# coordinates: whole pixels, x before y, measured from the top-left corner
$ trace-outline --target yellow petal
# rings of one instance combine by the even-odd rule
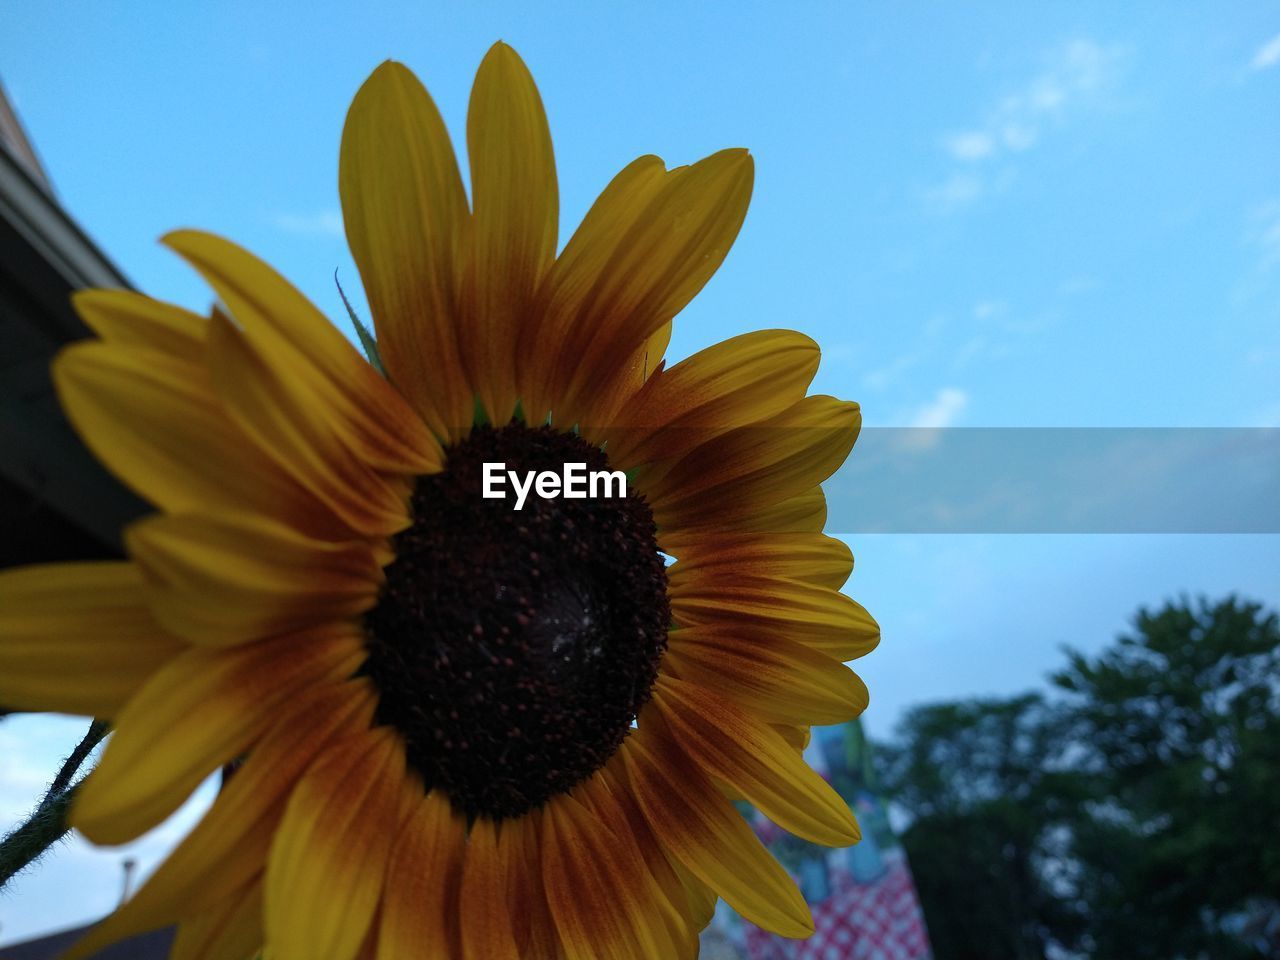
[[[432,99],[414,75],[401,64],[388,61],[376,69],[358,92],[347,115],[341,145],[340,188],[347,239],[363,280],[378,335],[380,353],[391,378],[438,436],[456,436],[471,426],[474,399],[465,377],[456,336],[460,318],[458,306],[463,244],[469,225],[467,203],[450,139]]]
[[[0,703],[12,709],[58,711],[112,718],[148,678],[184,648],[155,622],[145,601],[143,580],[134,564],[119,562],[89,562],[30,566],[0,572]]]
[[[656,914],[649,889],[651,882],[640,854],[620,817],[600,818],[599,808],[591,812],[569,794],[554,798],[544,809],[543,877],[548,901],[567,960],[647,960],[677,956],[661,914]],[[601,803],[609,802],[607,795],[600,795]]]
[[[608,442],[611,462],[624,469],[653,460],[674,460],[730,429],[773,418],[802,398],[817,369],[820,354],[816,343],[802,334],[785,330],[768,330],[742,335],[715,345],[649,377],[644,389],[623,405],[599,431],[600,439]]]
[[[269,856],[265,894],[265,918],[269,953],[276,960],[353,960],[374,920],[400,818],[401,792],[405,777],[404,746],[389,728],[379,728],[339,741],[307,772],[293,793]]]
[[[691,909],[691,901],[685,884],[676,870],[667,852],[656,837],[652,826],[638,805],[633,790],[626,781],[621,752],[597,773],[608,791],[582,790],[583,799],[605,820],[610,816],[609,806],[600,804],[603,797],[611,801],[617,810],[612,815],[625,825],[625,832],[633,837],[650,879],[649,884],[653,905],[650,909],[660,911],[679,958],[697,958],[699,934],[709,919],[709,915],[699,922]]]
[[[244,333],[216,310],[209,329],[207,361],[212,383],[229,416],[277,466],[321,500],[358,535],[389,536],[406,526],[404,492],[377,472],[370,463],[351,453],[358,439],[332,413],[329,398],[293,368],[277,366],[249,343]]]
[[[251,960],[262,946],[264,936],[262,918],[262,882],[260,876],[236,894],[214,907],[182,921],[179,926],[167,960]]]
[[[671,172],[643,208],[625,211],[629,216],[604,260],[561,256],[548,279],[547,312],[565,316],[552,324],[567,333],[556,358],[557,380],[564,386],[562,395],[551,400],[559,423],[594,422],[595,403],[610,396],[614,380],[627,375],[627,363],[650,337],[682,309],[714,274],[734,241],[745,216],[753,181],[753,162],[745,150],[724,150],[688,167]],[[596,267],[584,277],[579,270]]]
[[[843,541],[819,534],[773,532],[768,534],[723,534],[717,537],[708,536],[691,542],[678,555],[685,574],[696,574],[701,579],[735,579],[739,577],[784,577],[835,590],[844,584],[853,568],[853,559],[848,546]]]
[[[207,319],[184,309],[131,291],[108,289],[81,290],[72,295],[72,303],[78,314],[100,338],[116,345],[144,349],[193,363],[201,362]]]
[[[230,421],[214,394],[204,364],[140,348],[100,342],[81,342],[62,350],[52,368],[62,406],[87,445],[114,474],[162,511],[209,510],[245,510],[269,514],[298,528],[327,534],[339,528],[319,501],[262,455],[261,450]]]
[[[269,848],[293,787],[321,750],[336,738],[368,729],[376,696],[367,681],[320,684],[299,693],[281,708],[281,716],[223,788],[210,810],[132,897],[85,936],[64,960],[89,958],[110,943],[169,924],[196,911],[210,911],[248,883],[265,868]]]
[[[355,455],[377,470],[395,473],[418,474],[438,470],[442,459],[437,442],[401,396],[307,298],[261,260],[234,244],[215,235],[194,231],[178,231],[165,236],[164,242],[191,263],[212,286],[243,330],[246,338],[271,367],[303,380],[325,408],[326,414],[341,425],[339,431]]]
[[[721,698],[688,683],[663,676],[655,686],[653,702],[666,734],[708,774],[727,783],[778,825],[804,839],[830,846],[847,846],[859,840],[860,830],[846,802],[788,746],[778,733]]]
[[[354,617],[375,604],[383,573],[370,546],[357,541],[333,543],[312,539],[274,522],[250,516],[178,514],[148,518],[131,526],[125,533],[126,547],[147,580],[147,596],[156,617],[166,628],[195,643],[221,645],[239,643],[328,621]]]
[[[206,777],[237,757],[271,726],[280,705],[312,684],[322,684],[348,677],[366,656],[355,630],[326,629],[223,650],[191,649],[157,672],[116,717],[116,728],[99,763],[78,794],[72,817],[74,826],[96,843],[117,844],[132,839],[170,815]]]
[[[753,714],[774,723],[819,725],[843,723],[859,715],[868,705],[868,690],[855,673],[841,663],[804,645],[763,630],[754,635],[730,629],[691,628],[673,631],[664,669],[668,666],[675,675],[724,696]]]
[[[709,925],[714,916],[719,897],[716,891],[695,875],[688,871],[678,859],[674,859],[674,854],[669,854],[673,867],[683,886],[688,901],[691,920],[696,929],[703,930]]]
[[[679,562],[669,569],[669,593],[674,621],[682,627],[708,625],[745,635],[774,634],[805,644],[839,661],[859,658],[876,647],[881,636],[878,624],[861,605],[835,590],[788,578],[748,576],[720,578],[683,570]]]
[[[770,854],[729,801],[681,751],[663,744],[660,739],[643,730],[629,737],[622,750],[627,776],[638,802],[666,849],[695,877],[726,900],[736,910],[755,924],[786,937],[804,938],[814,932],[810,911],[794,882]]]
[[[811,739],[811,728],[807,725],[800,726],[783,724],[771,724],[772,727],[794,751],[802,754],[808,746]]]
[[[646,340],[619,372],[606,392],[602,392],[593,403],[592,419],[595,426],[588,424],[580,424],[579,428],[582,435],[593,443],[606,444],[605,428],[617,424],[620,418],[620,411],[625,410],[639,391],[660,369],[673,332],[673,321],[668,321]],[[623,460],[619,458],[614,461],[616,465],[622,465]]]
[[[510,844],[499,845],[497,823],[480,817],[472,824],[463,865],[460,891],[459,926],[464,960],[491,960],[518,956],[512,924],[512,912],[523,909],[523,905],[508,902],[509,888],[507,859],[511,854]]]
[[[660,543],[663,550],[678,558],[713,537],[726,536],[747,536],[758,534],[820,533],[825,526],[827,515],[825,496],[818,485],[771,506],[761,508],[754,513],[735,516],[727,524],[724,517],[718,517],[703,525],[696,515],[687,515],[679,526],[663,528],[660,532]]]
[[[642,362],[641,377],[637,386],[641,385],[649,379],[662,365],[667,350],[673,333],[673,322],[669,321],[648,338],[638,357]]]
[[[506,423],[516,404],[515,366],[519,331],[528,318],[537,289],[555,257],[558,219],[558,193],[552,144],[541,99],[527,68],[513,49],[500,41],[492,47],[479,68],[472,91],[467,126],[473,205],[473,226],[466,281],[467,319],[459,332],[463,361],[492,423]]]
[[[626,232],[640,217],[670,177],[659,157],[644,155],[625,167],[601,193],[556,261],[539,295],[540,304],[533,321],[522,332],[519,355],[528,361],[518,365],[517,373],[527,421],[540,424],[562,399],[569,369],[560,370],[560,350],[572,331],[583,322],[581,315],[594,287],[606,273],[609,261]],[[558,411],[557,420],[565,421]]]
[[[511,920],[519,957],[542,958],[559,958],[562,954],[547,901],[541,871],[543,826],[541,810],[535,809],[519,818],[504,821],[499,837],[499,845],[504,848],[503,858],[507,867],[508,901],[512,905]]]
[[[461,947],[456,941],[456,917],[466,834],[466,819],[453,811],[446,796],[437,789],[423,798],[420,785],[412,783],[406,787],[417,792],[417,797],[396,841],[389,868],[378,936],[378,960],[399,960],[416,956],[453,960],[461,956]]]
[[[729,522],[801,494],[830,476],[847,457],[857,436],[861,421],[858,405],[823,396],[812,396],[798,402],[778,416],[758,424],[738,428],[708,442],[687,455],[646,490],[660,528]]]

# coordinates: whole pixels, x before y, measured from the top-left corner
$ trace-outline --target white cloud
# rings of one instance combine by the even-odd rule
[[[1067,44],[1063,50],[1054,80],[1064,84],[1070,94],[1074,96],[1097,89],[1109,81],[1116,65],[1118,50],[1105,48],[1090,39],[1078,39]]]
[[[1114,84],[1123,58],[1122,51],[1083,37],[1063,44],[1050,53],[1042,70],[988,108],[979,124],[942,137],[942,146],[953,161],[964,165],[926,193],[926,198],[939,212],[949,213],[988,193],[993,185],[991,176],[981,174],[980,168],[1008,160],[1040,144],[1046,131],[1070,113],[1097,103]],[[997,175],[1008,179],[1010,172],[1007,168]]]
[[[904,452],[918,454],[934,449],[940,441],[940,431],[952,425],[968,405],[969,396],[966,391],[953,387],[939,389],[933,400],[919,406],[906,419],[906,429],[896,431],[892,438],[893,446]]]
[[[1261,205],[1254,210],[1250,218],[1251,222],[1246,237],[1249,242],[1260,251],[1260,267],[1264,272],[1280,265],[1280,201]]]
[[[978,335],[968,339],[952,357],[952,367],[955,371],[961,369],[988,351],[988,336]]]
[[[919,353],[914,352],[900,355],[885,365],[868,372],[862,378],[864,386],[871,390],[882,391],[893,384],[907,371],[918,363],[920,359]]]
[[[946,148],[955,159],[963,161],[979,160],[989,155],[995,148],[995,144],[991,135],[982,131],[967,131],[960,133],[954,134],[946,138],[945,143]]]
[[[982,320],[990,319],[1003,314],[1007,311],[1007,305],[1004,301],[996,300],[984,300],[976,303],[972,309],[972,313],[975,319]]]
[[[1012,152],[1021,152],[1035,145],[1038,135],[1037,130],[1033,127],[1017,122],[1007,122],[1000,130],[1000,140],[1004,147]]]
[[[939,212],[949,213],[970,204],[980,197],[984,190],[984,182],[978,174],[957,172],[928,192],[927,199]]]
[[[911,419],[909,426],[919,429],[936,430],[948,427],[960,416],[969,403],[969,396],[966,391],[953,387],[940,389],[933,400],[919,407]]]
[[[904,375],[934,353],[942,335],[950,320],[945,313],[934,313],[926,319],[912,339],[913,350],[899,354],[880,366],[865,372],[862,377],[863,386],[869,390],[881,392],[893,386],[903,379]]]
[[[1012,101],[1019,109],[1023,109],[1032,114],[1051,112],[1061,108],[1067,99],[1067,93],[1055,77],[1041,77],[1034,82],[1024,98]]]
[[[285,232],[302,235],[343,237],[344,233],[342,214],[336,210],[326,210],[307,215],[283,214],[274,217],[274,225]]]
[[[1251,69],[1257,71],[1269,69],[1280,63],[1280,34],[1277,34],[1261,46],[1256,52],[1250,63]]]

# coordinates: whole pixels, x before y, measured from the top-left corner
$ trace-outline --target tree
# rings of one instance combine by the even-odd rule
[[[896,805],[911,821],[903,835],[938,960],[1021,960],[1062,954],[1140,960],[1227,960],[1260,955],[1237,932],[1248,915],[1280,914],[1280,722],[1280,618],[1258,605],[1230,597],[1217,603],[1181,601],[1138,613],[1132,629],[1093,657],[1068,649],[1066,667],[1051,678],[1059,694],[935,704],[916,708],[902,721],[895,742],[879,749],[882,780]]]
[[[937,960],[1027,960],[1044,958],[1047,943],[1072,944],[1082,923],[1071,904],[1057,896],[1053,871],[1044,869],[1061,843],[1063,828],[1090,793],[1084,777],[1056,762],[1064,752],[1064,726],[1060,715],[1035,693],[1007,700],[992,699],[930,705],[913,709],[899,726],[897,743],[879,749],[881,777],[891,798],[912,820],[901,839],[911,863]]]
[[[1140,610],[1133,629],[1094,659],[1068,650],[1069,665],[1052,679],[1066,695],[1065,709],[1076,746],[1074,764],[1106,786],[1073,828],[1073,854],[1080,865],[1074,899],[1088,907],[1089,926],[1084,941],[1094,955],[1142,958],[1255,956],[1230,931],[1231,920],[1280,895],[1280,846],[1275,841],[1280,818],[1280,618],[1258,605],[1230,597],[1218,603],[1180,601],[1156,611]]]

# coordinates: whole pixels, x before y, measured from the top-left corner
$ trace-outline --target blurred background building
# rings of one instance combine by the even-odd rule
[[[49,370],[50,361],[62,345],[89,333],[70,307],[70,292],[86,286],[127,287],[124,276],[63,209],[14,110],[0,88],[0,452],[0,566],[118,554],[121,523],[140,512],[142,504],[120,486],[83,447],[70,428],[54,396]]]

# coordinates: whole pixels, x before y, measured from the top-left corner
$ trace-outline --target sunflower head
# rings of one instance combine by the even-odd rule
[[[481,425],[449,449],[445,471],[418,479],[409,505],[413,524],[392,539],[396,560],[388,567],[380,601],[365,617],[369,655],[365,671],[382,694],[375,718],[404,734],[408,762],[428,786],[440,788],[467,816],[500,819],[522,816],[595,774],[616,751],[650,693],[667,640],[670,615],[666,575],[651,511],[642,497],[529,499],[519,512],[507,500],[479,498],[484,463],[518,464],[532,472],[559,471],[565,463],[583,463],[595,471],[608,467],[604,452],[575,434],[513,422],[499,429]]]
[[[616,175],[559,251],[557,181],[546,119],[530,74],[511,48],[498,43],[480,64],[466,124],[470,198],[436,106],[413,74],[394,62],[379,67],[356,95],[343,130],[339,177],[346,231],[372,314],[384,377],[287,281],[237,245],[189,230],[165,238],[211,284],[220,304],[206,317],[126,291],[87,291],[75,303],[98,339],[67,348],[54,364],[60,400],[89,447],[156,512],[125,531],[125,561],[31,568],[0,574],[0,702],[112,718],[116,732],[75,803],[74,822],[92,841],[122,843],[164,820],[211,772],[244,759],[201,822],[137,894],[83,942],[76,956],[132,932],[178,922],[175,957],[246,958],[262,947],[276,960],[430,957],[568,959],[692,957],[718,895],[758,925],[795,937],[813,929],[802,897],[732,805],[742,797],[787,830],[817,843],[850,844],[859,834],[849,808],[802,759],[809,725],[847,721],[866,707],[866,688],[844,664],[878,642],[876,623],[840,590],[853,565],[845,544],[825,536],[821,484],[849,454],[861,422],[857,405],[806,393],[819,359],[812,340],[784,329],[745,334],[667,366],[672,320],[717,270],[743,223],[753,181],[750,155],[731,149],[678,169],[644,156]],[[576,468],[618,480],[621,494],[569,496],[528,483],[521,506],[482,493],[496,464],[517,479]]]

